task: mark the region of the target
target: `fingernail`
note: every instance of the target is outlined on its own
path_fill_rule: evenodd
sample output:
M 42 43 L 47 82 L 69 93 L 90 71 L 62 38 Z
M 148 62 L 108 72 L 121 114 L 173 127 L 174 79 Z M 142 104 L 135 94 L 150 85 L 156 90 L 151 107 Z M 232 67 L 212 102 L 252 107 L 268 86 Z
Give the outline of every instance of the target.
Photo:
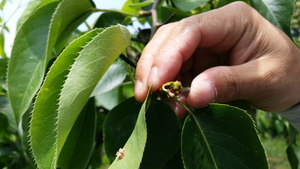
M 135 93 L 138 93 L 143 90 L 143 83 L 138 79 L 136 79 L 135 86 Z
M 156 67 L 152 67 L 151 70 L 148 80 L 148 84 L 155 84 L 157 80 L 158 70 L 158 68 Z
M 197 103 L 199 107 L 207 106 L 208 103 L 211 103 L 215 101 L 217 96 L 217 91 L 215 87 L 212 83 L 203 81 L 205 82 L 202 82 L 197 85 L 197 94 L 196 99 L 197 97 Z

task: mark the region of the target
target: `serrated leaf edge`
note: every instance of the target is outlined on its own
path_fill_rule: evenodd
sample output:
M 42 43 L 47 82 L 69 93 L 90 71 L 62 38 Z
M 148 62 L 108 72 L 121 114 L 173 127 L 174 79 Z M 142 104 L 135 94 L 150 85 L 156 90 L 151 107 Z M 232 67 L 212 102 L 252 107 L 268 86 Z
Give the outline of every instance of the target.
M 32 111 L 30 116 L 31 118 L 30 122 L 29 123 L 28 138 L 29 136 L 29 146 L 30 154 L 31 154 L 36 165 L 38 166 L 32 149 L 31 138 L 31 125 L 32 121 L 33 111 Z M 57 104 L 58 107 L 55 113 L 56 113 L 56 115 L 55 119 L 57 120 L 55 124 L 56 125 L 55 130 L 55 131 L 57 131 L 58 124 L 58 118 L 59 106 L 60 100 L 59 100 L 61 93 L 61 91 L 64 85 L 63 84 L 60 88 L 60 91 L 59 96 L 57 100 L 58 101 Z M 37 99 L 40 94 L 41 90 L 42 90 L 47 77 L 48 77 L 48 75 L 51 71 L 53 68 L 54 62 L 53 64 L 50 68 L 48 72 L 46 73 L 46 77 L 43 81 L 42 85 L 39 90 L 36 96 L 35 95 L 35 100 Z M 95 37 L 94 35 L 84 46 L 78 48 L 81 48 L 81 51 L 87 46 L 89 42 L 93 40 Z M 71 69 L 73 64 L 75 63 L 77 57 L 79 56 L 80 52 L 78 52 L 78 54 L 76 58 L 74 60 L 72 65 L 69 65 L 70 68 L 68 69 L 69 73 Z M 56 154 L 55 160 L 57 163 L 57 148 L 56 150 L 55 154 Z M 81 38 L 82 36 L 79 37 L 73 40 L 73 42 Z M 55 139 L 58 140 L 57 135 L 58 137 L 58 133 L 56 132 L 56 133 Z M 65 84 L 65 82 L 68 77 L 69 76 L 64 76 L 66 77 L 64 82 L 62 83 Z M 35 109 L 35 101 L 33 105 L 33 110 L 36 110 Z M 72 46 L 72 42 L 65 48 L 66 50 L 71 44 Z M 100 30 L 102 29 L 95 29 L 91 31 Z M 54 143 L 57 144 L 57 141 Z M 64 52 L 60 53 L 63 54 L 63 53 Z M 57 145 L 55 146 L 57 147 Z

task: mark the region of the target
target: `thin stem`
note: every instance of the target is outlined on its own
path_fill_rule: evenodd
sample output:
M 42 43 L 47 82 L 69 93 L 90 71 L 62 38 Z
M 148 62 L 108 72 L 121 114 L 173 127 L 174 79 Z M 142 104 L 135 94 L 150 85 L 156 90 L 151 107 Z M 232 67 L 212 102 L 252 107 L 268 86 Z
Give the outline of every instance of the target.
M 131 67 L 127 65 L 127 69 L 129 74 L 129 77 L 133 85 L 135 86 L 135 83 L 134 72 Z
M 136 68 L 136 64 L 134 63 L 123 54 L 122 53 L 119 57 L 132 67 L 135 68 Z
M 84 23 L 88 29 L 89 31 L 93 29 L 85 20 Z
M 150 39 L 152 38 L 159 26 L 160 25 L 158 21 L 157 10 L 158 6 L 160 2 L 160 0 L 155 0 L 151 10 L 152 16 L 152 26 Z
M 178 13 L 172 13 L 172 14 L 162 25 L 169 23 L 176 15 Z
M 131 81 L 128 81 L 124 82 L 121 84 L 119 85 L 121 86 L 125 86 L 135 84 Z
M 194 115 L 191 109 L 187 106 L 181 102 L 177 99 L 173 97 L 170 99 L 181 105 L 190 115 Z

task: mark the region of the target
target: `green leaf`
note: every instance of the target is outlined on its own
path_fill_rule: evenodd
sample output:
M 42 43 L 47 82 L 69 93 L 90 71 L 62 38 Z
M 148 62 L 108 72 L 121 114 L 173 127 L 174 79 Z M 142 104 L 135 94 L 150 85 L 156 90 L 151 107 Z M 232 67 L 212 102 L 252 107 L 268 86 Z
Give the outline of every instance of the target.
M 4 10 L 3 9 L 7 1 L 6 0 L 2 0 L 0 3 L 0 10 Z
M 135 3 L 131 0 L 127 0 L 124 4 L 121 10 L 122 11 L 126 13 L 134 15 L 138 13 L 138 10 L 134 8 L 130 8 L 129 5 L 131 5 Z
M 54 2 L 43 6 L 36 11 L 31 17 L 27 19 L 17 33 L 12 50 L 11 57 L 9 60 L 7 81 L 8 83 L 8 94 L 11 104 L 17 123 L 19 123 L 21 117 L 25 112 L 27 110 L 30 103 L 41 83 L 42 82 L 45 69 L 46 60 L 45 55 L 47 43 L 49 27 L 53 12 L 57 6 L 58 2 Z
M 261 15 L 284 32 L 291 38 L 292 38 L 291 33 L 290 26 L 291 28 L 291 20 L 293 15 L 294 5 L 294 0 L 286 0 L 282 1 L 278 0 L 250 0 L 250 2 L 251 6 L 255 8 Z
M 129 44 L 130 42 L 130 34 L 126 27 L 119 25 L 112 27 L 108 28 L 98 35 L 90 42 L 88 43 L 80 53 L 72 67 L 65 83 L 62 90 L 59 104 L 58 123 L 58 151 L 59 153 L 65 141 L 66 137 L 75 121 L 80 111 L 96 86 L 98 82 L 102 77 L 110 66 Z
M 158 17 L 162 23 L 166 22 L 170 17 L 172 14 L 176 13 L 175 17 L 172 17 L 174 18 L 170 21 L 173 22 L 178 21 L 184 18 L 191 16 L 191 14 L 187 12 L 183 11 L 180 10 L 175 8 L 162 6 L 159 6 L 158 9 Z
M 161 168 L 177 151 L 179 147 L 180 143 L 180 138 L 181 128 L 179 124 L 178 120 L 173 110 L 168 105 L 161 101 L 157 100 L 152 100 L 146 113 L 147 133 L 147 141 L 143 156 L 142 162 L 140 168 L 146 169 L 147 168 Z M 137 102 L 133 97 L 126 100 L 120 104 L 110 111 L 105 121 L 104 126 L 104 137 L 105 149 L 108 157 L 112 162 L 116 157 L 116 153 L 120 147 L 122 148 L 130 136 L 135 126 L 137 117 L 142 106 L 141 103 Z M 125 148 L 126 152 L 125 156 L 127 156 L 127 149 Z M 125 160 L 123 159 L 119 160 L 116 161 Z
M 125 20 L 126 16 L 124 16 L 124 15 L 117 12 L 105 12 L 101 14 L 97 21 L 95 25 L 95 27 L 100 28 L 108 27 L 114 25 L 121 24 Z
M 97 106 L 102 106 L 107 109 L 110 110 L 112 109 L 119 104 L 119 98 L 116 96 L 119 96 L 120 91 L 119 87 L 116 88 L 111 90 L 107 92 L 103 93 L 100 94 L 95 96 L 96 100 Z
M 109 168 L 112 169 L 129 168 L 127 169 L 139 168 L 140 164 L 142 160 L 143 154 L 145 147 L 147 138 L 147 134 L 146 119 L 145 114 L 150 101 L 149 93 L 147 97 L 147 98 L 143 104 L 138 115 L 135 126 L 129 138 L 124 146 L 125 147 L 118 147 L 125 151 L 125 154 L 120 158 L 116 157 L 114 161 Z
M 8 119 L 6 115 L 0 112 L 0 139 L 3 140 L 3 137 L 8 127 L 9 123 L 8 124 Z
M 3 113 L 8 118 L 9 126 L 13 129 L 17 129 L 18 127 L 16 123 L 14 115 L 10 106 L 8 98 L 3 96 L 0 96 L 0 105 L 1 113 Z
M 8 59 L 0 58 L 0 78 L 5 78 L 6 74 L 7 68 Z
M 47 56 L 48 58 L 51 54 L 53 48 L 54 48 L 55 44 L 60 42 L 61 41 L 65 39 L 60 36 L 66 37 L 72 32 L 76 29 L 76 27 L 80 24 L 91 14 L 91 10 L 93 7 L 90 1 L 88 0 L 62 0 L 57 9 L 53 15 L 49 36 L 48 46 L 47 51 Z
M 94 145 L 96 125 L 96 114 L 95 103 L 94 98 L 91 98 L 81 112 L 74 125 L 68 137 L 60 155 L 59 154 L 58 164 L 60 168 L 67 169 L 81 169 L 86 168 L 91 156 Z
M 289 128 L 288 135 L 289 135 L 288 140 L 288 146 L 286 150 L 286 152 L 291 169 L 298 169 L 299 163 L 299 152 L 300 152 L 299 148 L 297 144 L 297 137 L 299 133 L 291 124 L 289 124 Z
M 190 11 L 196 8 L 201 5 L 205 5 L 209 0 L 172 0 L 172 1 L 177 8 L 183 11 Z
M 259 168 L 261 169 L 268 168 L 268 164 L 265 152 L 263 148 L 252 120 L 247 113 L 240 109 L 226 105 L 216 104 L 211 104 L 209 107 L 196 110 L 193 115 L 188 116 L 184 125 L 182 137 L 182 154 L 185 166 L 186 169 L 203 168 L 229 168 L 233 169 L 248 168 Z
M 73 41 L 61 54 L 50 69 L 45 81 L 38 94 L 34 105 L 34 109 L 32 113 L 32 117 L 30 127 L 31 149 L 36 162 L 39 168 L 56 168 L 57 148 L 57 120 L 58 112 L 57 112 L 59 100 L 61 89 L 66 79 L 69 72 L 70 67 L 74 64 L 76 57 L 78 57 L 80 51 L 82 51 L 82 47 L 86 45 L 86 43 L 92 40 L 98 34 L 102 31 L 97 29 L 88 33 Z
M 177 153 L 166 162 L 162 168 L 163 169 L 183 169 L 184 167 L 182 160 L 181 153 L 181 149 L 178 149 Z
M 31 119 L 31 113 L 33 109 L 32 104 L 27 111 L 25 113 L 22 118 L 22 132 L 20 132 L 20 139 L 21 137 L 22 146 L 23 146 L 22 150 L 27 157 L 28 161 L 33 166 L 34 166 L 35 169 L 36 167 L 32 154 L 31 155 L 30 138 L 28 136 L 29 130 L 29 126 Z M 19 130 L 20 131 L 20 127 Z
M 98 83 L 91 95 L 92 96 L 98 95 L 109 91 L 117 87 L 123 82 L 126 77 L 127 70 L 126 69 L 126 63 L 123 61 L 118 61 L 120 62 L 115 62 L 115 63 L 111 65 L 107 71 Z
M 5 43 L 5 38 L 3 34 L 1 32 L 0 37 L 0 60 L 2 58 L 6 58 L 5 49 L 5 45 L 4 41 Z M 1 70 L 0 73 L 1 75 Z
M 143 155 L 143 159 L 140 168 L 145 169 L 161 168 L 172 156 L 176 153 L 180 146 L 181 127 L 177 117 L 174 111 L 170 107 L 170 106 L 163 102 L 159 100 L 152 100 L 146 113 L 147 133 L 147 141 L 145 150 Z
M 140 3 L 128 4 L 128 7 L 136 9 L 138 9 L 138 10 L 142 8 L 143 7 L 153 4 L 155 2 L 152 0 L 143 2 Z
M 42 82 L 46 65 L 50 58 L 53 49 L 60 35 L 77 17 L 84 13 L 92 7 L 90 2 L 87 0 L 63 0 L 58 6 L 58 2 L 52 2 L 38 8 L 22 25 L 17 33 L 13 47 L 8 70 L 8 84 L 9 96 L 14 113 L 18 122 L 23 113 L 27 110 L 29 104 L 39 88 Z
M 32 150 L 39 168 L 55 168 L 57 157 L 60 153 L 72 128 L 82 109 L 96 85 L 108 68 L 121 53 L 129 43 L 130 35 L 126 27 L 118 25 L 107 29 L 103 31 L 97 29 L 84 35 L 70 44 L 57 59 L 51 68 L 47 77 L 37 97 L 32 117 L 31 128 L 31 140 Z
M 119 104 L 109 112 L 104 122 L 104 135 L 105 151 L 108 158 L 112 163 L 116 157 L 115 153 L 119 150 L 118 149 L 123 147 L 130 136 L 133 130 L 136 123 L 137 118 L 143 104 L 138 102 L 132 97 L 124 101 Z
M 299 148 L 295 143 L 293 144 L 288 145 L 287 149 L 286 150 L 287 155 L 289 163 L 291 167 L 291 169 L 298 169 L 299 163 L 298 157 L 299 155 L 298 156 L 299 152 Z
M 17 31 L 23 23 L 39 8 L 47 4 L 52 2 L 56 2 L 60 0 L 33 0 L 35 1 L 30 1 L 26 7 L 26 8 L 23 12 L 17 23 Z

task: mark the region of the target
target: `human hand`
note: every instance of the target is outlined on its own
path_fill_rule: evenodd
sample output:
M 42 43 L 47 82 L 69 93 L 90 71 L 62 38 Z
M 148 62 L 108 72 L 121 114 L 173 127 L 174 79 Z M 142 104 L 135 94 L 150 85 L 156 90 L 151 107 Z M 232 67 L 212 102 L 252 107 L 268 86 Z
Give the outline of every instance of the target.
M 136 77 L 135 96 L 138 101 L 144 101 L 147 91 L 147 87 L 152 84 L 152 92 L 156 91 L 165 83 L 174 79 L 182 81 L 184 86 L 190 86 L 190 93 L 178 99 L 184 103 L 196 108 L 203 107 L 209 103 L 216 102 L 222 103 L 240 99 L 248 100 L 250 104 L 257 108 L 268 111 L 281 111 L 290 107 L 299 102 L 300 98 L 300 54 L 299 50 L 289 38 L 280 30 L 266 20 L 255 10 L 243 2 L 235 2 L 224 7 L 184 19 L 178 22 L 165 25 L 158 30 L 153 38 L 145 48 L 138 63 L 136 71 Z M 176 104 L 172 104 L 178 116 L 182 116 L 184 109 Z

